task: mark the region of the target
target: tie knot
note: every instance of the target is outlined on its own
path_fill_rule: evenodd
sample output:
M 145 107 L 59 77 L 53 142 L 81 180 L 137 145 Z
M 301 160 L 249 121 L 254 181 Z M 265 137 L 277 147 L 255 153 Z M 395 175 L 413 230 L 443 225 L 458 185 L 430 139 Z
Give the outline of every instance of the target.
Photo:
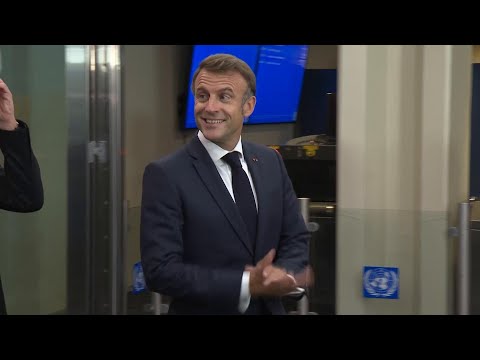
M 239 153 L 236 151 L 234 151 L 227 154 L 222 157 L 232 168 L 236 168 L 241 167 L 240 159 L 239 157 Z

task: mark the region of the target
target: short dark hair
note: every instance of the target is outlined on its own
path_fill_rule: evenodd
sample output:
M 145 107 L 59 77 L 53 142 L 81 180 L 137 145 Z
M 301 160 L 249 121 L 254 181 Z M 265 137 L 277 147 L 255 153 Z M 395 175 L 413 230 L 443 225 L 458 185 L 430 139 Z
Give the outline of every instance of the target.
M 247 90 L 243 99 L 244 104 L 251 96 L 255 96 L 256 92 L 256 76 L 248 64 L 244 61 L 230 54 L 214 54 L 203 59 L 193 75 L 191 86 L 191 90 L 194 95 L 195 91 L 195 81 L 200 71 L 204 69 L 214 73 L 226 73 L 232 71 L 237 72 L 247 81 Z

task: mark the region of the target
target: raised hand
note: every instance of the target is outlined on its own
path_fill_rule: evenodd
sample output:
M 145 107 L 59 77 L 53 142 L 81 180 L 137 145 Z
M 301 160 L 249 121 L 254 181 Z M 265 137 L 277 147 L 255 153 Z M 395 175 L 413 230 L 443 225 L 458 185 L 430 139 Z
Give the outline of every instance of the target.
M 15 118 L 14 112 L 14 108 L 13 97 L 11 92 L 5 82 L 0 78 L 0 130 L 14 130 L 18 124 Z

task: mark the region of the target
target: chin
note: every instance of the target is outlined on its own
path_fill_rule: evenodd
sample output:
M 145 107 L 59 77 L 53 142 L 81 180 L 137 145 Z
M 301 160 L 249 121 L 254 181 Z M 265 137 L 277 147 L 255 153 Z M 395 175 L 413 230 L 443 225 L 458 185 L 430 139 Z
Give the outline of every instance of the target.
M 205 137 L 211 141 L 214 141 L 219 139 L 223 137 L 223 131 L 220 131 L 220 129 L 202 129 L 202 133 L 203 133 Z

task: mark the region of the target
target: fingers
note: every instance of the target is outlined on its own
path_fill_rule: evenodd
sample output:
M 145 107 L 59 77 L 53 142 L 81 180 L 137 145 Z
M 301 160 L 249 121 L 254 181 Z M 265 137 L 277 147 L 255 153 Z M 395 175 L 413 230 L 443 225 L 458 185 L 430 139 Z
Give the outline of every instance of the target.
M 1 79 L 0 80 L 0 97 L 5 100 L 10 101 L 11 101 L 12 97 L 13 97 L 11 92 L 6 83 Z
M 0 100 L 10 102 L 12 101 L 12 94 L 5 82 L 1 79 L 0 80 Z
M 286 276 L 292 280 L 292 282 L 293 286 L 297 287 L 297 282 L 294 276 L 290 274 L 287 273 Z
M 0 129 L 5 130 L 14 130 L 18 124 L 17 124 L 14 113 L 14 107 L 13 98 L 12 94 L 7 86 L 4 81 L 0 79 Z
M 0 88 L 2 91 L 3 92 L 10 92 L 8 87 L 5 82 L 1 79 L 0 80 Z

